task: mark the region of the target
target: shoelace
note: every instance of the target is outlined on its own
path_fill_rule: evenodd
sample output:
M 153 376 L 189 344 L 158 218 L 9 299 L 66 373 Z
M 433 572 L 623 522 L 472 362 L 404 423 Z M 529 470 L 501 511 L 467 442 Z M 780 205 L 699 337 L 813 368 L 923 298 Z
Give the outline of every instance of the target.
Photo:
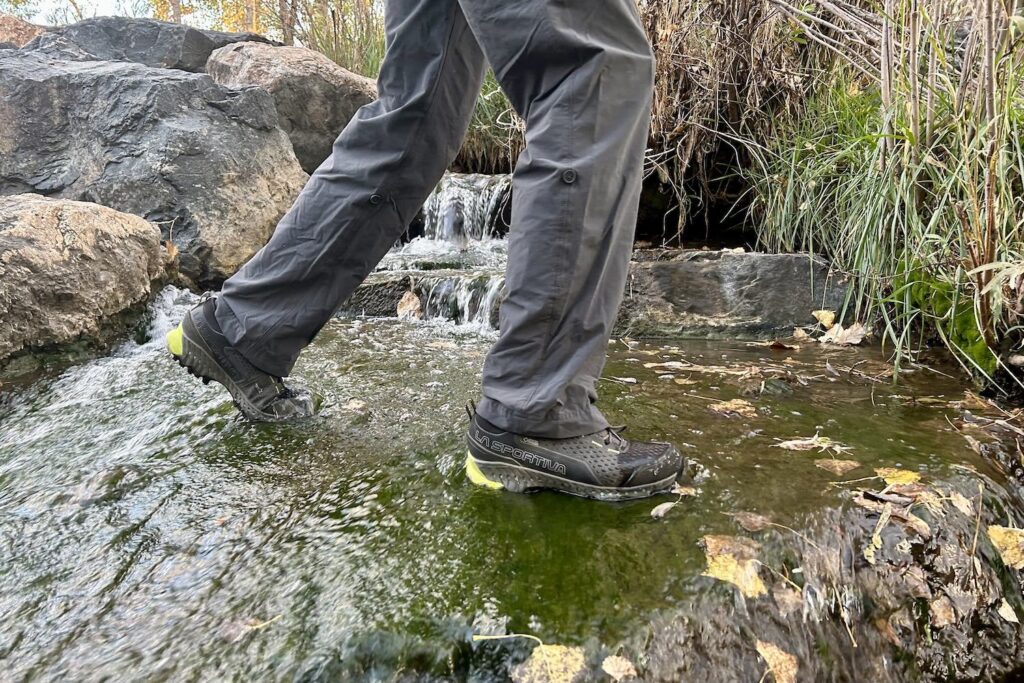
M 621 449 L 629 441 L 620 435 L 627 429 L 626 425 L 617 425 L 615 426 L 610 426 L 604 430 L 604 445 L 611 445 L 614 440 L 617 448 Z

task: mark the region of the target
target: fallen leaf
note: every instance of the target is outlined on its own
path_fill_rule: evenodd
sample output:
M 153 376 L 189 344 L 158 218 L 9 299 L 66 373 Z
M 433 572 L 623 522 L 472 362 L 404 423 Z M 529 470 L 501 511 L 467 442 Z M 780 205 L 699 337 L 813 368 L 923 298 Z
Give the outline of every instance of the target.
M 686 369 L 689 365 L 679 361 L 667 361 L 665 362 L 656 362 L 644 363 L 643 367 L 648 369 L 659 368 L 674 370 L 679 370 Z
M 421 319 L 423 315 L 422 305 L 418 296 L 413 291 L 407 291 L 402 297 L 397 306 L 397 315 L 399 319 Z
M 926 522 L 903 507 L 895 507 L 893 501 L 880 502 L 868 499 L 866 493 L 875 497 L 884 498 L 880 494 L 873 492 L 861 492 L 852 499 L 855 504 L 877 514 L 883 514 L 888 509 L 891 517 L 912 530 L 924 539 L 931 538 L 931 530 Z
M 807 451 L 816 449 L 821 452 L 830 451 L 838 454 L 846 452 L 852 449 L 826 437 L 816 434 L 815 436 L 803 438 L 795 438 L 779 442 L 775 446 L 783 449 L 797 451 Z
M 638 382 L 636 378 L 630 377 L 610 377 L 609 379 L 625 384 L 637 384 Z
M 987 535 L 999 553 L 1004 563 L 1015 569 L 1024 569 L 1024 530 L 993 525 L 987 528 Z
M 956 619 L 952 603 L 947 596 L 941 595 L 930 603 L 930 618 L 932 626 L 939 628 L 955 623 Z
M 581 678 L 585 671 L 584 653 L 582 648 L 542 644 L 535 647 L 528 659 L 513 668 L 510 673 L 513 683 L 571 683 Z
M 915 483 L 920 480 L 920 474 L 912 471 L 894 468 L 876 468 L 875 472 L 880 477 L 890 486 Z
M 751 418 L 756 417 L 757 413 L 755 408 L 748 402 L 742 399 L 733 399 L 731 400 L 712 404 L 708 407 L 714 412 L 729 417 L 736 415 L 743 417 Z
M 675 383 L 681 385 L 693 385 L 698 383 L 697 381 L 692 379 L 675 377 L 674 380 Z
M 763 530 L 772 524 L 771 520 L 767 517 L 756 513 L 740 511 L 740 512 L 729 513 L 738 524 L 748 532 L 758 532 Z
M 1014 609 L 1005 598 L 1002 600 L 997 612 L 1005 621 L 1012 623 L 1020 623 Z
M 772 595 L 782 617 L 786 617 L 792 613 L 802 609 L 803 605 L 803 598 L 802 593 L 784 584 L 781 584 L 772 590 Z
M 831 329 L 834 325 L 836 316 L 835 312 L 830 310 L 816 310 L 812 312 L 812 316 L 827 330 Z
M 954 507 L 966 516 L 974 518 L 974 509 L 973 502 L 965 496 L 956 491 L 952 491 L 949 496 L 950 500 Z
M 705 549 L 707 568 L 704 575 L 730 583 L 737 587 L 744 596 L 752 598 L 759 597 L 767 593 L 767 588 L 758 574 L 759 562 L 755 557 L 761 545 L 750 539 L 717 535 L 708 535 L 701 539 Z
M 958 403 L 961 409 L 974 410 L 984 410 L 988 408 L 990 404 L 973 392 L 969 390 L 964 390 L 964 399 Z
M 678 501 L 673 501 L 660 504 L 656 506 L 651 510 L 650 514 L 653 518 L 658 519 L 663 518 L 672 508 L 678 504 Z
M 602 663 L 601 668 L 607 674 L 617 683 L 630 678 L 636 678 L 638 674 L 633 664 L 627 659 L 620 656 L 614 655 L 605 658 Z
M 819 459 L 814 461 L 815 466 L 828 471 L 838 476 L 841 476 L 861 466 L 861 462 L 850 460 L 824 459 Z
M 765 661 L 776 683 L 795 683 L 797 679 L 798 662 L 795 656 L 786 652 L 773 644 L 759 640 L 756 643 L 756 650 Z
M 698 491 L 695 487 L 689 486 L 684 486 L 676 482 L 670 492 L 682 496 L 694 496 L 698 495 Z
M 799 341 L 809 339 L 810 335 L 802 328 L 795 328 L 792 335 L 793 339 Z
M 818 341 L 822 343 L 829 343 L 837 345 L 859 345 L 867 335 L 869 331 L 860 323 L 855 323 L 848 328 L 843 328 L 842 324 L 836 324 L 829 329 Z
M 868 544 L 863 551 L 863 556 L 870 564 L 874 565 L 876 560 L 875 554 L 882 546 L 881 532 L 888 523 L 892 513 L 892 504 L 886 503 L 882 510 L 878 521 Z

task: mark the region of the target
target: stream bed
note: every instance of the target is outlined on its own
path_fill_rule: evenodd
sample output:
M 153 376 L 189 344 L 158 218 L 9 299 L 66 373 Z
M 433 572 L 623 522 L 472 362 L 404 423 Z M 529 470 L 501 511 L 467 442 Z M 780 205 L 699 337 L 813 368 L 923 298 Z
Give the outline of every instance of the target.
M 533 647 L 530 640 L 472 641 L 473 634 L 523 633 L 584 649 L 594 667 L 611 652 L 629 656 L 648 680 L 673 680 L 721 660 L 729 667 L 708 680 L 756 680 L 765 669 L 752 644 L 764 637 L 797 655 L 806 671 L 830 671 L 833 680 L 855 680 L 874 656 L 896 681 L 928 673 L 905 663 L 876 626 L 877 590 L 863 571 L 833 596 L 809 593 L 810 570 L 800 579 L 797 542 L 837 543 L 839 564 L 864 565 L 842 510 L 851 511 L 870 534 L 877 518 L 849 502 L 852 490 L 877 487 L 875 467 L 915 472 L 930 486 L 993 497 L 992 522 L 1023 521 L 1014 477 L 963 436 L 965 386 L 937 372 L 918 366 L 894 387 L 876 350 L 829 349 L 812 343 L 782 350 L 739 342 L 612 342 L 601 401 L 612 422 L 627 422 L 630 435 L 673 440 L 691 460 L 686 495 L 607 505 L 549 493 L 518 495 L 473 488 L 463 475 L 465 402 L 474 397 L 490 335 L 474 327 L 435 321 L 339 319 L 331 322 L 301 359 L 295 376 L 325 400 L 319 417 L 297 425 L 255 425 L 238 418 L 224 391 L 195 382 L 163 351 L 162 336 L 196 298 L 168 287 L 152 306 L 144 339 L 7 394 L 0 412 L 0 614 L 0 651 L 7 679 L 99 679 L 235 680 L 504 680 Z M 804 591 L 786 617 L 778 595 L 749 600 L 728 583 L 709 577 L 701 539 L 710 535 L 762 538 L 767 586 L 777 574 Z M 1007 673 L 1018 655 L 1016 627 L 1007 622 L 996 669 Z M 839 451 L 789 451 L 778 444 L 819 434 Z M 974 521 L 949 508 L 942 521 L 920 512 L 934 528 L 974 530 Z M 756 512 L 777 525 L 750 534 L 730 514 Z M 830 457 L 857 462 L 841 477 L 814 464 Z M 656 504 L 681 501 L 661 518 L 651 517 Z M 981 533 L 986 567 L 999 565 Z M 1019 588 L 1006 596 L 1022 615 Z M 826 660 L 804 642 L 832 648 Z M 1012 578 L 1000 569 L 995 582 L 1012 588 Z M 979 429 L 975 444 L 999 445 Z
M 395 248 L 379 268 L 412 273 L 423 286 L 407 319 L 342 316 L 329 322 L 295 368 L 295 379 L 323 398 L 319 416 L 297 424 L 259 425 L 241 420 L 223 389 L 194 381 L 168 357 L 162 339 L 198 297 L 170 286 L 159 293 L 132 337 L 101 357 L 40 361 L 38 371 L 0 386 L 0 680 L 603 681 L 602 665 L 610 655 L 625 657 L 644 681 L 933 681 L 1016 680 L 1024 666 L 1018 614 L 1024 618 L 1020 568 L 1024 568 L 1021 430 L 1018 416 L 972 394 L 955 369 L 925 362 L 904 365 L 897 382 L 878 347 L 836 347 L 806 339 L 771 342 L 614 339 L 598 390 L 610 421 L 630 425 L 626 436 L 673 441 L 690 461 L 676 493 L 611 505 L 549 493 L 517 495 L 472 487 L 464 476 L 466 403 L 478 397 L 482 361 L 493 339 L 506 251 L 502 237 L 508 179 L 450 176 L 427 205 L 421 234 Z M 534 638 L 580 653 L 576 677 L 529 676 Z

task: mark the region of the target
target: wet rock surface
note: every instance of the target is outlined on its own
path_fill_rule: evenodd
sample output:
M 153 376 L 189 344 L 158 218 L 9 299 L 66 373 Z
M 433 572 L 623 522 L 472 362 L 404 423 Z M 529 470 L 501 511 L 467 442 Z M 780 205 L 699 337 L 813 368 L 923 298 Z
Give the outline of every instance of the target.
M 152 68 L 128 62 L 58 61 L 35 51 L 0 51 L 0 195 L 32 192 L 60 198 L 89 201 L 143 217 L 159 226 L 165 239 L 172 241 L 180 253 L 180 272 L 199 286 L 215 285 L 232 274 L 261 247 L 306 181 L 286 135 L 277 126 L 277 115 L 270 95 L 258 89 L 232 90 L 217 85 L 206 75 Z
M 83 61 L 130 61 L 154 67 L 202 72 L 211 53 L 221 47 L 241 41 L 256 41 L 268 43 L 266 38 L 254 33 L 231 33 L 197 29 L 186 25 L 144 18 L 108 17 L 94 17 L 67 26 L 48 29 L 26 45 L 26 49 L 40 52 L 59 59 Z
M 33 24 L 11 15 L 0 13 L 0 46 L 6 44 L 11 47 L 20 48 L 45 31 L 46 27 Z
M 265 89 L 273 96 L 279 116 L 279 123 L 291 140 L 296 155 L 305 171 L 310 174 L 329 156 L 334 141 L 358 109 L 376 99 L 376 87 L 373 81 L 339 66 L 320 53 L 300 47 L 276 47 L 263 43 L 241 42 L 215 50 L 208 60 L 206 70 L 218 84 L 230 87 L 255 86 Z
M 820 309 L 842 310 L 846 291 L 843 279 L 831 273 L 827 263 L 809 255 L 724 251 L 658 250 L 657 258 L 640 251 L 631 267 L 626 293 L 616 326 L 616 333 L 642 337 L 714 336 L 727 337 L 761 336 L 793 331 L 794 326 L 806 324 L 809 311 Z
M 0 198 L 0 321 L 0 364 L 11 355 L 24 350 L 64 344 L 96 333 L 113 317 L 149 299 L 152 282 L 163 279 L 169 257 L 162 245 L 156 227 L 140 218 L 92 204 L 44 198 L 38 195 L 24 194 Z

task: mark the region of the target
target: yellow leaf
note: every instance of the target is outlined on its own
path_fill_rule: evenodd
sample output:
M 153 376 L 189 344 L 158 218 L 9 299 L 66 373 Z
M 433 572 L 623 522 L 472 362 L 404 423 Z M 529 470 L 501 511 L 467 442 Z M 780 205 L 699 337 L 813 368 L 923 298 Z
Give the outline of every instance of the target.
M 876 468 L 875 472 L 880 477 L 889 485 L 911 484 L 920 480 L 921 476 L 919 473 L 907 470 L 892 468 Z
M 861 463 L 851 460 L 823 459 L 814 460 L 815 465 L 820 468 L 828 471 L 838 476 L 844 475 L 852 470 L 861 466 Z
M 813 317 L 827 330 L 832 328 L 835 322 L 836 315 L 834 311 L 828 310 L 816 310 L 812 312 Z
M 1015 569 L 1024 569 L 1024 530 L 993 525 L 987 528 L 987 533 L 991 541 L 996 548 L 1005 564 Z
M 797 658 L 771 643 L 758 640 L 756 644 L 757 653 L 767 662 L 769 670 L 773 676 L 776 683 L 795 683 L 797 679 L 798 665 Z
M 870 564 L 875 565 L 875 554 L 882 546 L 881 532 L 888 523 L 892 514 L 892 505 L 889 503 L 885 503 L 868 545 L 863 552 L 864 557 Z
M 757 416 L 756 409 L 748 402 L 742 399 L 733 399 L 728 401 L 711 404 L 709 407 L 713 412 L 727 416 L 738 415 L 742 417 L 752 418 Z
M 557 645 L 549 645 L 541 644 L 534 648 L 529 658 L 512 669 L 511 676 L 514 683 L 572 683 L 582 678 L 585 671 L 584 654 L 582 648 Z
M 704 575 L 733 584 L 747 597 L 760 597 L 768 592 L 758 573 L 759 563 L 755 556 L 761 545 L 749 539 L 726 536 L 709 535 L 702 538 L 705 549 L 707 568 Z
M 604 659 L 601 666 L 602 670 L 612 678 L 617 683 L 620 681 L 631 678 L 636 678 L 638 674 L 633 664 L 627 659 L 621 656 L 613 655 Z

